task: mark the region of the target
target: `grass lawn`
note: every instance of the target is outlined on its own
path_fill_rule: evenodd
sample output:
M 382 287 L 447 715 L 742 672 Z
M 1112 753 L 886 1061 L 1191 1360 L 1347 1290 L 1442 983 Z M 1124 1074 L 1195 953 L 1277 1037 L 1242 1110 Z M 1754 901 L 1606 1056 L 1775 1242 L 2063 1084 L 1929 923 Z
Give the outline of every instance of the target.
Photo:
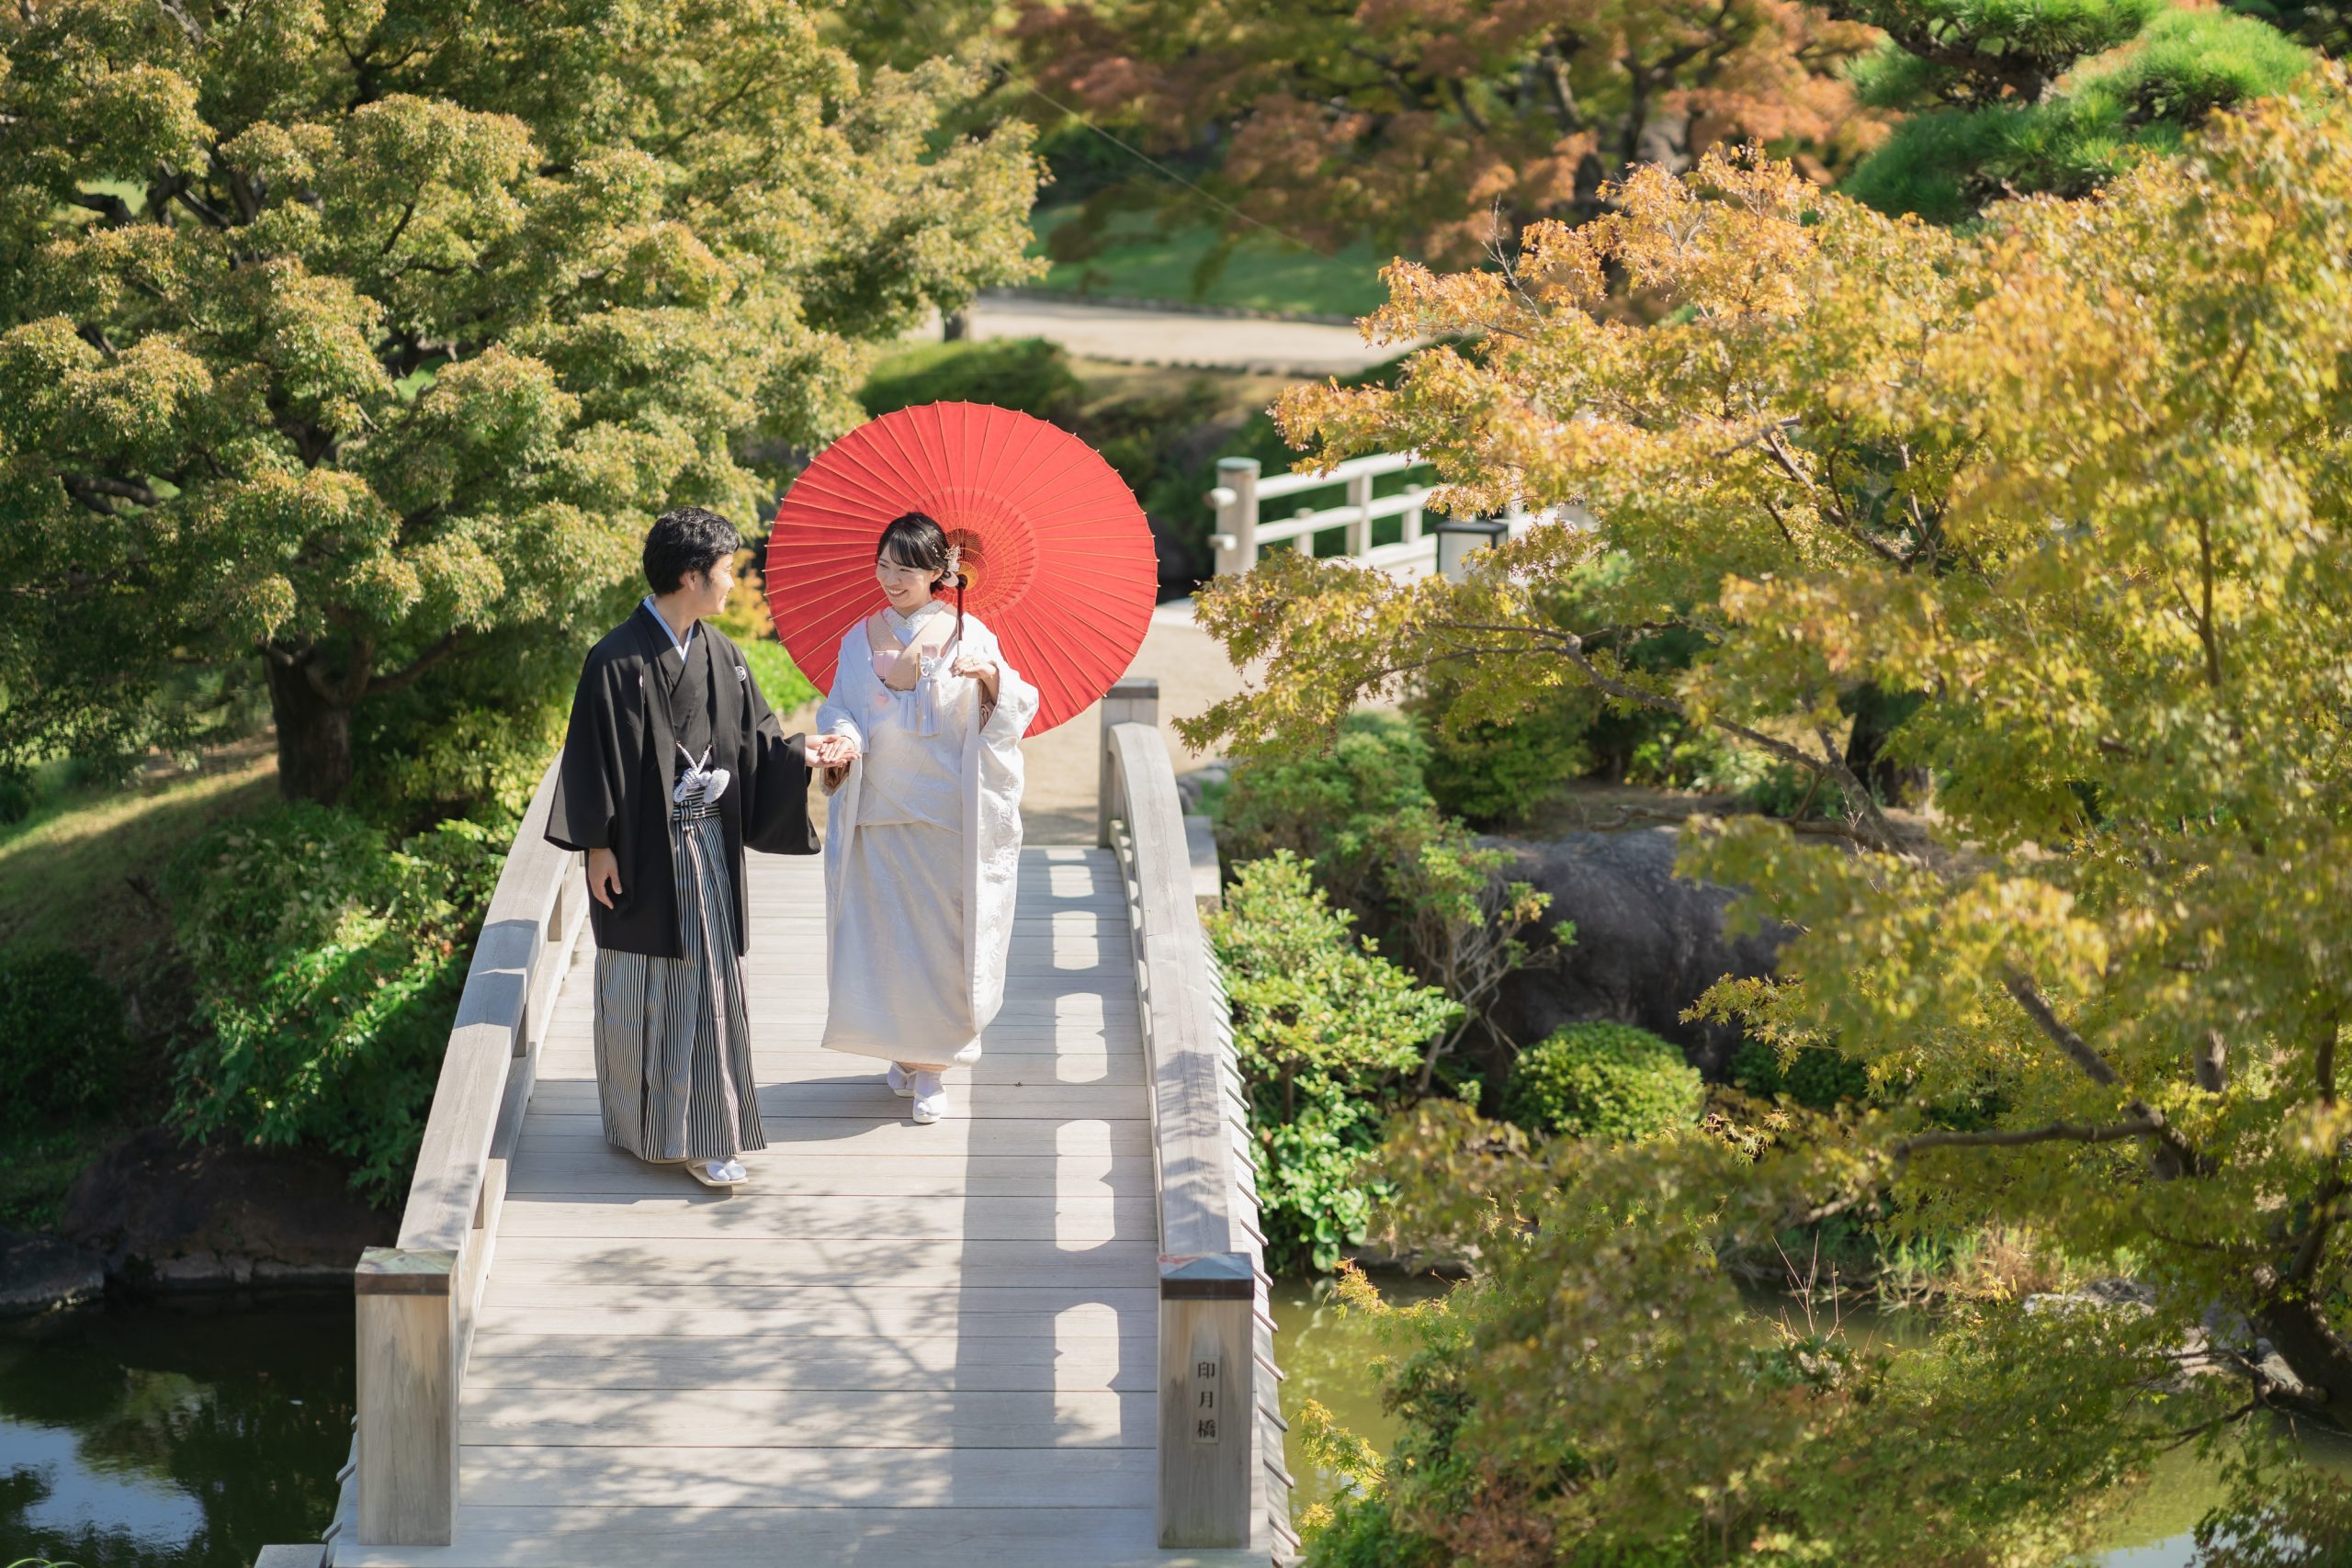
M 119 788 L 74 792 L 38 809 L 24 821 L 0 829 L 0 947 L 42 943 L 66 946 L 87 954 L 110 979 L 126 979 L 164 932 L 162 911 L 148 897 L 164 865 L 175 852 L 220 818 L 254 809 L 276 797 L 276 756 L 266 740 L 227 750 L 205 772 Z
M 0 948 L 62 946 L 86 954 L 108 980 L 134 990 L 143 972 L 162 956 L 168 936 L 163 912 L 153 897 L 163 867 L 179 848 L 219 820 L 259 808 L 277 797 L 275 753 L 264 738 L 220 750 L 198 772 L 146 780 L 123 787 L 71 790 L 45 802 L 27 820 L 0 829 Z M 0 1141 L 0 1225 L 33 1231 L 53 1227 L 73 1179 L 109 1143 L 160 1114 L 168 1096 L 168 1064 L 158 1060 L 127 1062 L 105 1108 L 85 1121 L 18 1132 Z
M 1193 271 L 1219 237 L 1216 226 L 1205 222 L 1162 231 L 1154 214 L 1129 211 L 1114 216 L 1100 253 L 1080 261 L 1055 261 L 1046 276 L 1031 287 L 1075 295 L 1096 294 L 1299 313 L 1362 316 L 1386 300 L 1377 272 L 1390 258 L 1360 243 L 1330 258 L 1266 235 L 1242 241 L 1206 290 L 1194 291 Z M 1033 213 L 1032 255 L 1046 255 L 1046 238 L 1078 214 L 1075 207 L 1043 208 Z

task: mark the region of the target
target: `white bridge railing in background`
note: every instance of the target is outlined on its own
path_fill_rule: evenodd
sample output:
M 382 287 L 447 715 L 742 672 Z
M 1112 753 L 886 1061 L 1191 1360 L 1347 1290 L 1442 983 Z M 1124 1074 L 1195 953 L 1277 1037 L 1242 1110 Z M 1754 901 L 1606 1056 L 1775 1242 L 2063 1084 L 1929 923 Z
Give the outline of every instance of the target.
M 1344 555 L 1410 580 L 1438 570 L 1436 536 L 1425 527 L 1424 511 L 1429 486 L 1423 479 L 1408 479 L 1399 492 L 1375 497 L 1379 479 L 1431 468 L 1428 461 L 1412 453 L 1384 453 L 1345 461 L 1325 474 L 1285 473 L 1264 478 L 1257 458 L 1227 457 L 1217 462 L 1217 486 L 1204 498 L 1215 512 L 1216 575 L 1222 577 L 1253 570 L 1262 550 L 1278 546 L 1316 550 L 1317 536 L 1345 530 Z M 1336 488 L 1345 493 L 1340 504 L 1318 507 L 1299 505 L 1288 516 L 1268 517 L 1265 502 Z M 1498 519 L 1514 536 L 1537 520 L 1515 504 Z M 1374 544 L 1375 525 L 1391 518 L 1401 519 L 1397 538 Z

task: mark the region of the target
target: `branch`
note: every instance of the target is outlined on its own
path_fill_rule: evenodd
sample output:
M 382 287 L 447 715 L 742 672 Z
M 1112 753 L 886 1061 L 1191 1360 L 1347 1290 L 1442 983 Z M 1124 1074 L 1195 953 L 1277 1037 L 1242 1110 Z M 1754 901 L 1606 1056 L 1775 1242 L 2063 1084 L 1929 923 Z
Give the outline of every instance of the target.
M 110 516 L 119 514 L 113 506 L 96 499 L 102 497 L 126 500 L 141 506 L 152 507 L 162 504 L 162 498 L 143 484 L 99 477 L 63 475 L 61 479 L 68 491 L 90 509 Z
M 365 694 L 371 695 L 404 688 L 447 657 L 459 644 L 464 634 L 464 627 L 453 630 L 410 664 L 398 671 L 371 678 L 365 688 Z
M 198 197 L 182 179 L 170 193 L 172 198 L 177 200 L 209 224 L 226 231 L 235 226 L 232 220 Z
M 380 246 L 377 254 L 379 258 L 388 254 L 400 239 L 413 217 L 417 204 L 413 198 L 406 204 L 401 216 L 389 235 Z
M 2070 1026 L 2057 1017 L 2052 1008 L 2030 979 L 2014 966 L 2004 965 L 2003 981 L 2005 988 L 2047 1036 L 2096 1083 L 2109 1088 L 2121 1082 L 2117 1072 Z
M 1457 108 L 1475 132 L 1482 136 L 1488 134 L 1488 123 L 1471 103 L 1466 87 L 1460 78 L 1450 78 L 1447 84 Z
M 70 203 L 102 214 L 114 225 L 128 225 L 135 221 L 135 214 L 123 198 L 110 193 L 77 192 L 69 199 Z
M 2136 1120 L 2102 1125 L 2060 1122 L 2030 1128 L 1984 1132 L 1937 1131 L 1921 1134 L 1897 1142 L 1890 1150 L 1898 1163 L 1905 1162 L 1917 1151 L 1937 1147 L 2020 1146 L 2058 1142 L 2097 1144 L 2159 1135 L 2163 1129 L 2158 1122 Z
M 2042 1032 L 2094 1082 L 2105 1088 L 2121 1085 L 2120 1075 L 2077 1032 L 2062 1020 L 2029 977 L 2012 965 L 2003 965 L 2003 986 Z M 2155 1109 L 2135 1095 L 2125 1107 L 2132 1115 L 2152 1125 L 2154 1141 L 2179 1161 L 2181 1168 L 2192 1175 L 2211 1175 L 2216 1164 L 2194 1146 Z

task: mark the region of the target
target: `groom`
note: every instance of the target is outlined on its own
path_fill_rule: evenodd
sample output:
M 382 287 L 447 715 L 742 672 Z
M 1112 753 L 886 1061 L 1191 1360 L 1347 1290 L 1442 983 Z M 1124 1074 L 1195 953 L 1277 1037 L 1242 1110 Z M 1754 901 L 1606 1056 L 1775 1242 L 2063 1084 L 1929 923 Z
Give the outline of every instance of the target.
M 831 761 L 829 742 L 784 736 L 740 649 L 707 621 L 725 606 L 741 539 L 730 522 L 700 507 L 682 507 L 661 515 L 644 540 L 643 567 L 650 591 L 634 614 L 590 651 L 577 688 L 545 837 L 561 849 L 584 851 L 597 956 L 594 1037 L 605 1137 L 648 1162 L 681 1165 L 704 1185 L 729 1188 L 746 1179 L 740 1153 L 764 1147 L 740 961 L 746 949 L 744 849 L 803 855 L 819 850 L 805 800 L 810 763 Z

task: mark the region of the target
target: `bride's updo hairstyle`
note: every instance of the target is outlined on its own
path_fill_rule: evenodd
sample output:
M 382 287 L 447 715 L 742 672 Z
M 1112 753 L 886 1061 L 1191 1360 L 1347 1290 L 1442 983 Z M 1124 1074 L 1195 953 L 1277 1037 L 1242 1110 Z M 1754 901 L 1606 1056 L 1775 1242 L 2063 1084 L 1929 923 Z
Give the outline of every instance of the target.
M 943 525 L 924 513 L 911 511 L 892 520 L 883 530 L 877 542 L 876 561 L 888 554 L 902 564 L 922 568 L 935 574 L 931 588 L 935 594 L 941 588 L 954 587 L 956 602 L 956 639 L 960 642 L 964 613 L 963 594 L 969 579 L 960 570 L 950 576 L 951 545 Z

